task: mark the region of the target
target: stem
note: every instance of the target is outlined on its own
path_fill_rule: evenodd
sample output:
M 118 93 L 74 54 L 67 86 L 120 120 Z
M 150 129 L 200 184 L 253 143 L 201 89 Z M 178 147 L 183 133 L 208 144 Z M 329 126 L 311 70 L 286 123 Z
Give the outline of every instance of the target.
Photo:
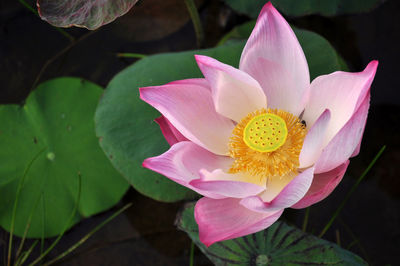
M 197 40 L 197 44 L 198 48 L 202 47 L 204 40 L 204 32 L 200 19 L 198 11 L 195 4 L 193 0 L 185 0 L 186 5 L 187 7 L 194 26 L 196 36 Z
M 11 262 L 12 245 L 14 228 L 15 226 L 15 221 L 16 211 L 19 199 L 23 184 L 25 180 L 26 176 L 32 165 L 43 151 L 45 151 L 46 148 L 41 149 L 28 164 L 18 185 L 16 193 L 16 198 L 14 203 L 11 221 L 10 235 L 8 248 L 7 265 L 8 266 L 10 266 Z
M 340 235 L 340 233 L 338 229 L 336 229 L 335 232 L 337 245 L 340 246 L 341 246 Z
M 42 202 L 42 210 L 43 208 L 42 217 L 42 227 L 41 238 L 40 249 L 40 253 L 41 255 L 44 251 L 45 241 L 45 223 L 46 211 L 44 198 L 43 194 L 43 190 L 42 193 L 42 198 L 41 196 Z
M 35 247 L 38 243 L 40 241 L 36 240 L 31 246 L 28 250 L 27 252 L 23 253 L 23 257 L 22 255 L 21 259 L 17 260 L 17 261 L 15 265 L 16 266 L 23 265 L 23 264 L 29 256 Z
M 92 31 L 84 35 L 78 39 L 72 42 L 62 50 L 55 55 L 51 58 L 45 62 L 45 63 L 41 69 L 32 86 L 31 90 L 33 90 L 36 86 L 44 72 L 50 64 L 52 64 L 55 60 L 68 51 L 78 43 L 82 41 L 97 31 Z
M 47 266 L 52 264 L 61 259 L 72 252 L 86 241 L 95 233 L 112 220 L 127 209 L 132 205 L 132 203 L 128 203 L 123 207 L 119 210 L 109 217 L 104 221 L 95 227 L 95 228 L 82 238 L 76 243 L 67 250 L 52 260 L 44 264 L 43 266 Z
M 36 210 L 38 206 L 38 204 L 41 198 L 41 195 L 36 201 L 36 202 L 33 208 L 32 209 L 28 219 L 27 222 L 23 236 L 20 244 L 15 257 L 16 257 L 17 260 L 22 251 L 26 238 L 28 232 L 30 228 L 31 223 L 33 215 Z
M 29 266 L 33 266 L 40 262 L 57 244 L 60 240 L 66 231 L 69 226 L 72 222 L 78 209 L 79 204 L 80 200 L 81 192 L 81 176 L 78 172 L 78 182 L 79 180 L 78 188 L 78 192 L 77 201 L 72 212 L 70 217 L 64 227 L 62 231 L 57 238 L 50 246 L 50 247 L 46 249 L 46 251 L 41 254 L 38 258 L 31 263 L 30 262 Z
M 192 240 L 191 244 L 190 255 L 190 264 L 188 265 L 193 266 L 194 264 L 194 243 Z
M 139 58 L 141 59 L 147 57 L 147 55 L 135 53 L 117 53 L 117 57 L 135 58 Z
M 321 232 L 318 237 L 321 238 L 326 232 L 330 227 L 340 212 L 343 208 L 347 201 L 367 174 L 374 165 L 378 159 L 382 154 L 386 147 L 386 145 L 384 145 L 373 159 L 368 166 L 361 175 L 351 189 L 346 195 L 345 197 L 329 221 L 326 225 Z
M 306 230 L 308 222 L 309 217 L 310 207 L 309 207 L 307 208 L 306 209 L 305 216 L 303 221 L 302 230 L 304 232 L 306 232 Z

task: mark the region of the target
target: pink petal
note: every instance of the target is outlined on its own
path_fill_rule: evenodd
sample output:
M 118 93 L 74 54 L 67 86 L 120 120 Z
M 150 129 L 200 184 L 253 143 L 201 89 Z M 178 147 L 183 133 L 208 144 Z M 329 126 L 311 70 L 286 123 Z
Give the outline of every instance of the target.
M 257 232 L 266 228 L 273 224 L 280 216 L 284 210 L 268 213 L 258 213 L 249 210 L 239 204 L 239 200 L 230 198 L 217 200 L 206 198 L 202 198 L 197 203 L 195 207 L 195 218 L 199 228 L 199 233 L 200 241 L 207 246 L 209 246 L 216 242 L 239 237 Z
M 335 72 L 331 74 L 318 77 L 311 83 L 310 97 L 304 113 L 303 118 L 306 122 L 311 127 L 325 109 L 329 109 L 331 112 L 331 120 L 329 124 L 325 141 L 325 146 L 345 124 L 349 120 L 360 105 L 369 91 L 372 82 L 375 75 L 378 64 L 378 61 L 372 61 L 363 72 L 356 73 L 340 72 Z
M 224 155 L 228 153 L 228 144 L 234 125 L 232 121 L 216 113 L 209 88 L 205 80 L 193 79 L 192 80 L 178 81 L 167 84 L 163 86 L 140 88 L 140 97 L 163 114 L 180 133 L 188 139 L 216 154 Z
M 300 90 L 297 90 L 299 85 L 294 79 L 291 73 L 287 72 L 280 63 L 273 62 L 263 58 L 258 58 L 257 61 L 252 64 L 248 64 L 247 70 L 253 77 L 259 81 L 265 93 L 268 100 L 268 107 L 271 108 L 282 109 L 298 116 L 303 111 L 306 100 L 306 93 Z
M 354 157 L 358 155 L 360 151 L 361 147 L 361 144 L 362 138 L 361 138 L 359 143 L 351 156 L 352 157 Z M 364 129 L 365 131 L 365 126 Z M 363 133 L 362 134 L 363 136 Z
M 349 161 L 346 161 L 345 163 L 334 169 L 328 172 L 323 173 L 315 175 L 312 183 L 310 188 L 304 197 L 298 202 L 291 207 L 297 209 L 305 208 L 322 200 L 326 198 L 335 188 L 339 184 L 343 177 L 349 164 Z
M 313 178 L 314 172 L 314 168 L 309 168 L 303 172 L 299 174 L 288 184 L 287 184 L 273 200 L 268 202 L 263 200 L 263 195 L 257 196 L 253 196 L 245 198 L 240 201 L 240 204 L 253 211 L 258 212 L 271 212 L 280 210 L 286 208 L 290 207 L 302 199 L 309 189 L 311 185 Z M 264 193 L 268 194 L 268 183 L 267 188 Z
M 321 173 L 329 171 L 337 167 L 345 162 L 352 156 L 359 145 L 365 126 L 368 113 L 370 96 L 369 92 L 362 103 L 352 117 L 334 137 L 324 149 L 320 157 L 315 165 L 315 173 Z
M 161 174 L 176 182 L 197 192 L 202 195 L 214 198 L 222 198 L 224 197 L 193 187 L 190 183 L 192 180 L 201 178 L 199 174 L 200 169 L 206 169 L 210 171 L 219 168 L 226 168 L 232 163 L 232 159 L 228 157 L 216 155 L 189 141 L 183 141 L 175 144 L 166 152 L 160 156 L 148 158 L 143 162 L 143 167 L 144 167 Z
M 190 184 L 195 188 L 217 194 L 226 197 L 238 198 L 242 198 L 258 194 L 265 190 L 265 178 L 263 182 L 251 183 L 251 181 L 261 181 L 258 179 L 250 178 L 242 174 L 230 174 L 225 172 L 220 169 L 217 169 L 211 172 L 203 169 L 199 172 L 201 177 L 202 178 L 191 181 Z
M 196 55 L 196 60 L 205 78 L 209 83 L 211 88 L 215 109 L 218 113 L 235 121 L 238 122 L 244 118 L 249 113 L 262 108 L 266 108 L 266 98 L 263 91 L 257 81 L 247 74 L 231 66 L 222 63 L 210 57 L 200 55 Z
M 304 105 L 304 101 L 310 84 L 309 72 L 307 62 L 303 51 L 294 33 L 289 25 L 274 7 L 268 2 L 263 8 L 259 16 L 255 27 L 242 53 L 239 69 L 245 71 L 258 81 L 264 90 L 267 97 L 269 107 L 284 109 L 296 115 L 300 114 Z
M 181 141 L 185 141 L 187 140 L 164 116 L 162 116 L 160 117 L 155 119 L 156 123 L 159 125 L 162 132 L 165 138 L 170 145 L 171 146 L 176 143 Z
M 304 141 L 302 149 L 300 155 L 299 159 L 300 163 L 300 168 L 305 168 L 310 166 L 314 164 L 317 160 L 322 152 L 327 128 L 329 126 L 330 116 L 330 112 L 327 108 L 317 120 L 314 124 L 309 130 Z
M 205 196 L 212 198 L 216 198 L 233 197 L 240 198 L 258 194 L 266 188 L 262 183 L 257 184 L 248 182 L 254 180 L 239 174 L 229 174 L 222 171 L 229 169 L 233 159 L 225 156 L 219 156 L 212 153 L 189 141 L 183 141 L 173 145 L 167 152 L 159 156 L 146 159 L 143 163 L 143 166 L 161 174 L 180 184 L 189 188 Z

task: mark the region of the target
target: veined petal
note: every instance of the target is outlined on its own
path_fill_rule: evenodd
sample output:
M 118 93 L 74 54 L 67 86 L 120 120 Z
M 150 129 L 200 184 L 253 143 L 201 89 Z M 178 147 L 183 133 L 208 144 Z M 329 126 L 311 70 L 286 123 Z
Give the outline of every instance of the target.
M 363 72 L 356 73 L 342 72 L 335 72 L 331 74 L 318 77 L 312 82 L 309 99 L 304 112 L 303 118 L 306 122 L 308 126 L 312 126 L 325 109 L 329 109 L 331 112 L 331 118 L 324 142 L 325 146 L 345 124 L 349 120 L 365 98 L 367 94 L 375 75 L 378 64 L 378 61 L 371 61 Z
M 173 82 L 160 86 L 140 88 L 140 98 L 145 101 L 162 113 L 180 133 L 188 139 L 216 154 L 224 155 L 228 153 L 228 144 L 234 125 L 232 121 L 218 114 L 215 110 L 210 90 L 206 81 L 197 79 L 188 80 Z
M 309 88 L 309 84 L 306 88 L 305 86 L 304 91 L 298 89 L 299 84 L 295 81 L 291 73 L 290 73 L 279 63 L 262 58 L 259 58 L 251 64 L 247 64 L 247 68 L 246 71 L 250 73 L 261 85 L 268 100 L 268 108 L 282 109 L 291 113 L 297 116 L 304 110 L 308 88 Z
M 187 140 L 164 116 L 162 116 L 155 119 L 155 122 L 159 125 L 162 132 L 165 138 L 170 145 L 171 146 L 176 143 L 182 141 L 187 141 Z
M 368 113 L 370 96 L 368 93 L 358 109 L 342 128 L 333 138 L 323 150 L 321 155 L 315 165 L 315 173 L 321 173 L 329 171 L 337 167 L 345 162 L 352 156 L 359 145 L 361 139 L 363 134 L 366 122 Z
M 305 208 L 318 202 L 326 198 L 336 187 L 339 184 L 343 177 L 349 164 L 349 161 L 346 161 L 345 163 L 334 169 L 328 172 L 323 173 L 315 175 L 312 183 L 309 190 L 303 198 L 298 202 L 291 207 L 297 209 Z
M 240 204 L 253 211 L 258 212 L 271 212 L 280 210 L 286 208 L 290 207 L 302 199 L 309 189 L 311 185 L 313 178 L 314 172 L 314 168 L 308 168 L 303 172 L 299 174 L 284 187 L 272 200 L 268 201 L 267 200 L 271 199 L 275 191 L 272 192 L 268 190 L 268 183 L 267 188 L 261 195 L 248 197 L 241 200 Z M 274 179 L 272 178 L 271 182 L 274 182 Z
M 209 83 L 211 90 L 216 112 L 226 117 L 238 122 L 242 119 L 249 113 L 262 108 L 266 108 L 266 97 L 258 82 L 246 73 L 228 65 L 222 63 L 210 57 L 200 55 L 196 55 L 196 60 L 205 78 Z
M 330 112 L 327 108 L 321 115 L 310 129 L 307 134 L 305 138 L 299 159 L 300 164 L 299 168 L 305 168 L 310 166 L 314 164 L 318 159 L 324 147 L 324 143 L 326 131 L 329 125 L 330 117 Z
M 190 183 L 193 187 L 227 197 L 236 198 L 243 198 L 261 193 L 265 188 L 265 179 L 250 177 L 244 174 L 240 173 L 234 174 L 230 174 L 225 172 L 221 169 L 217 169 L 211 172 L 203 169 L 199 172 L 201 177 L 202 178 L 191 181 Z
M 156 157 L 147 158 L 143 163 L 143 167 L 144 167 L 161 174 L 176 182 L 197 192 L 205 196 L 213 198 L 221 198 L 225 197 L 193 187 L 190 183 L 192 180 L 201 178 L 199 172 L 202 168 L 211 171 L 218 168 L 227 168 L 231 161 L 230 157 L 220 156 L 216 155 L 189 141 L 183 141 L 173 145 L 168 151 L 163 154 Z
M 262 213 L 254 212 L 240 205 L 238 199 L 227 198 L 218 200 L 207 198 L 202 198 L 197 203 L 195 207 L 195 218 L 199 228 L 199 236 L 201 242 L 208 246 L 216 242 L 239 237 L 260 231 L 270 226 L 279 218 L 283 211 L 283 210 L 267 213 Z
M 257 20 L 256 26 L 246 44 L 241 56 L 239 69 L 245 71 L 258 81 L 267 95 L 268 105 L 278 108 L 282 108 L 296 115 L 301 113 L 305 98 L 310 85 L 310 80 L 307 62 L 303 51 L 292 29 L 286 21 L 272 5 L 271 3 L 267 3 L 263 8 Z

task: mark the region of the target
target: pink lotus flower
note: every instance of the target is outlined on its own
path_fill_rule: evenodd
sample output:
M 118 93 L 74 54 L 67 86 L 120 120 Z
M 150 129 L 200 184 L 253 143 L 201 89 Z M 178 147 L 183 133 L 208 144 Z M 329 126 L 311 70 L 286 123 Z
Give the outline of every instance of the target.
M 322 200 L 329 195 L 341 180 L 349 163 L 349 158 L 358 154 L 369 108 L 370 88 L 379 62 L 371 61 L 363 72 L 356 73 L 338 72 L 318 77 L 310 83 L 308 66 L 302 49 L 289 25 L 270 2 L 263 8 L 252 33 L 242 53 L 239 70 L 209 57 L 200 55 L 194 56 L 205 78 L 175 81 L 162 86 L 140 88 L 141 98 L 159 111 L 163 116 L 157 119 L 163 133 L 171 148 L 162 155 L 144 160 L 143 166 L 164 175 L 174 181 L 195 191 L 204 196 L 195 205 L 195 218 L 199 227 L 200 240 L 208 246 L 215 242 L 247 235 L 267 228 L 279 218 L 285 208 L 304 208 Z

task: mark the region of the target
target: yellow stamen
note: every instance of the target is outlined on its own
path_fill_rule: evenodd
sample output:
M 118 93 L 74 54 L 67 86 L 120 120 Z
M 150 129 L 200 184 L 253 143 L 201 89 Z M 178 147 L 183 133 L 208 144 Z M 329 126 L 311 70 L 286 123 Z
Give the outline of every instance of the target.
M 299 156 L 306 133 L 306 128 L 297 117 L 285 111 L 273 109 L 261 109 L 249 114 L 238 123 L 234 129 L 230 142 L 230 156 L 235 159 L 230 170 L 231 173 L 246 172 L 253 176 L 264 177 L 282 176 L 292 172 L 296 172 L 299 165 Z

